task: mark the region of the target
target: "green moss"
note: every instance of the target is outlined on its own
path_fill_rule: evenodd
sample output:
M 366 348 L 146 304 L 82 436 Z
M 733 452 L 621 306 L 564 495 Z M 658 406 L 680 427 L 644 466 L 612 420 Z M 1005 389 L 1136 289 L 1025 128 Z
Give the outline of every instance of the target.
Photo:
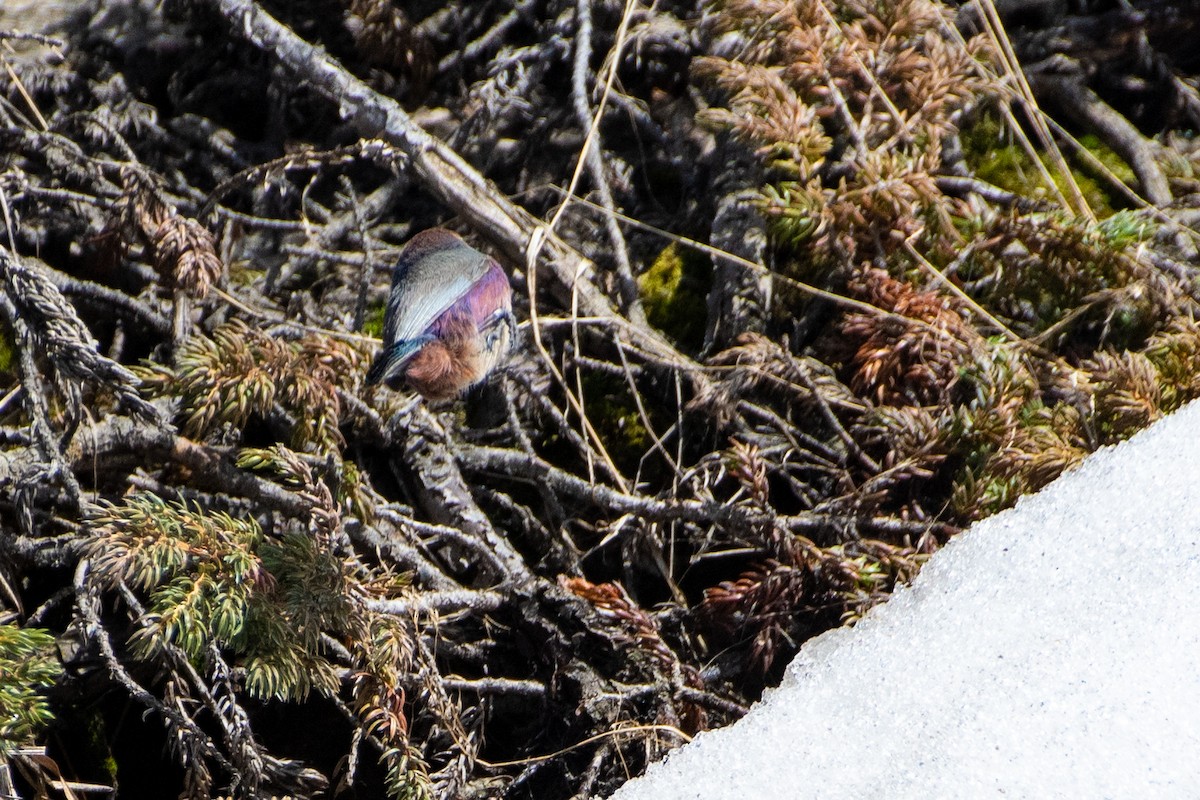
M 365 314 L 361 331 L 363 335 L 377 337 L 381 337 L 383 331 L 386 308 L 385 304 L 382 304 L 377 307 L 371 309 Z
M 589 420 L 608 449 L 610 455 L 622 470 L 636 468 L 641 458 L 651 445 L 652 439 L 642 419 L 627 383 L 621 376 L 603 373 L 593 373 L 583 376 L 583 393 Z
M 649 269 L 638 278 L 639 293 L 651 324 L 673 338 L 683 349 L 695 352 L 702 346 L 707 316 L 707 297 L 712 281 L 711 263 L 707 257 L 673 243 L 661 252 Z
M 1045 187 L 1031 160 L 1022 148 L 1005 134 L 1000 124 L 994 117 L 984 116 L 969 127 L 961 130 L 960 137 L 964 155 L 968 164 L 977 177 L 1002 188 L 1025 195 L 1044 192 Z
M 11 330 L 7 324 L 0 324 L 0 375 L 12 373 L 16 372 L 16 361 L 15 340 Z
M 88 752 L 92 756 L 97 767 L 105 776 L 110 784 L 116 785 L 118 777 L 118 765 L 108 744 L 109 736 L 108 728 L 102 715 L 94 709 L 85 712 L 88 747 Z
M 1036 164 L 1019 142 L 1015 141 L 996 117 L 985 116 L 961 132 L 963 151 L 968 164 L 980 179 L 1025 197 L 1037 197 L 1047 195 L 1050 190 Z M 1070 171 L 1084 198 L 1098 217 L 1106 217 L 1125 204 L 1124 197 L 1109 190 L 1107 180 L 1101 177 L 1100 171 L 1084 157 L 1070 157 Z M 1110 148 L 1091 133 L 1078 137 L 1079 144 L 1110 172 L 1127 185 L 1136 186 L 1136 179 L 1130 167 Z M 1039 157 L 1060 192 L 1069 197 L 1069 189 L 1062 173 L 1045 154 L 1039 152 Z
M 231 284 L 242 286 L 252 286 L 256 281 L 265 277 L 267 271 L 260 269 L 252 269 L 248 265 L 254 263 L 252 260 L 240 260 L 229 263 L 228 267 L 228 278 Z
M 1137 186 L 1137 180 L 1132 168 L 1114 151 L 1100 140 L 1095 134 L 1088 133 L 1078 137 L 1079 143 L 1103 165 L 1105 169 L 1128 186 Z M 1081 171 L 1098 177 L 1096 168 L 1088 163 L 1081 163 Z

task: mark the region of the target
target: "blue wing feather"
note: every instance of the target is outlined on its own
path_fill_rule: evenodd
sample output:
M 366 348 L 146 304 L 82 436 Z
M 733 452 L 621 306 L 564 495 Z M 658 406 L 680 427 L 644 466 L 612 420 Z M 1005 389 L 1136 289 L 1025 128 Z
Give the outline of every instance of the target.
M 371 385 L 387 381 L 392 378 L 401 376 L 404 368 L 408 362 L 424 345 L 433 340 L 433 336 L 422 336 L 414 339 L 403 340 L 392 344 L 384 348 L 376 357 L 372 363 L 366 377 L 366 384 Z
M 422 232 L 412 239 L 401 254 L 394 273 L 391 294 L 386 311 L 383 338 L 385 348 L 397 342 L 413 339 L 425 334 L 430 325 L 457 301 L 486 273 L 490 259 L 469 246 L 456 235 L 441 229 Z

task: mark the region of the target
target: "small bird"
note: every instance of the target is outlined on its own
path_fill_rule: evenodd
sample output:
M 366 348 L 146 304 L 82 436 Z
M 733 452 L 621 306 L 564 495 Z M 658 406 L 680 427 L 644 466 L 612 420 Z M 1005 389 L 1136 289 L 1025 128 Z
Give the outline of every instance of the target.
M 458 235 L 441 227 L 417 233 L 403 248 L 395 268 L 384 323 L 382 349 L 373 362 L 366 377 L 367 385 L 384 383 L 395 390 L 406 384 L 430 401 L 452 398 L 482 381 L 500 364 L 515 339 L 516 325 L 512 310 L 512 290 L 506 273 L 496 261 L 466 244 Z

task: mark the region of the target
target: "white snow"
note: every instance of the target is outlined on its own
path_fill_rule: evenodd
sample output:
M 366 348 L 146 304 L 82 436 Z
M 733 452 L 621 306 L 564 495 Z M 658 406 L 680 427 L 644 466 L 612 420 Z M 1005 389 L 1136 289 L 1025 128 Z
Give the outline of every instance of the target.
M 931 559 L 911 588 L 899 591 L 852 629 L 833 631 L 807 643 L 792 664 L 782 685 L 733 727 L 702 734 L 614 794 L 614 800 L 681 800 L 745 798 L 1200 798 L 1200 400 L 1116 447 L 1102 450 L 1038 494 L 966 531 Z

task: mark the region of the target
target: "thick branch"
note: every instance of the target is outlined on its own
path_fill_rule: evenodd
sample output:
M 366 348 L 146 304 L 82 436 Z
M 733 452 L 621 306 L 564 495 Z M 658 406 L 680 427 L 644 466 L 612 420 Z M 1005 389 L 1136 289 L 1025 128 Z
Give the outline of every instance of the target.
M 414 473 L 414 482 L 421 504 L 434 522 L 455 527 L 488 548 L 507 582 L 524 585 L 536 580 L 523 558 L 495 528 L 487 516 L 474 501 L 468 484 L 450 454 L 444 429 L 423 404 L 416 404 L 403 421 L 402 448 L 405 463 Z
M 136 456 L 144 466 L 158 461 L 174 463 L 189 468 L 197 486 L 253 500 L 290 516 L 307 517 L 311 505 L 295 494 L 238 468 L 212 448 L 177 435 L 169 428 L 141 422 L 129 417 L 110 415 L 99 423 L 82 426 L 65 456 L 77 474 L 92 475 L 100 465 L 117 456 L 127 454 Z M 19 483 L 30 468 L 40 463 L 42 456 L 35 447 L 20 447 L 0 451 L 0 490 L 9 490 Z

